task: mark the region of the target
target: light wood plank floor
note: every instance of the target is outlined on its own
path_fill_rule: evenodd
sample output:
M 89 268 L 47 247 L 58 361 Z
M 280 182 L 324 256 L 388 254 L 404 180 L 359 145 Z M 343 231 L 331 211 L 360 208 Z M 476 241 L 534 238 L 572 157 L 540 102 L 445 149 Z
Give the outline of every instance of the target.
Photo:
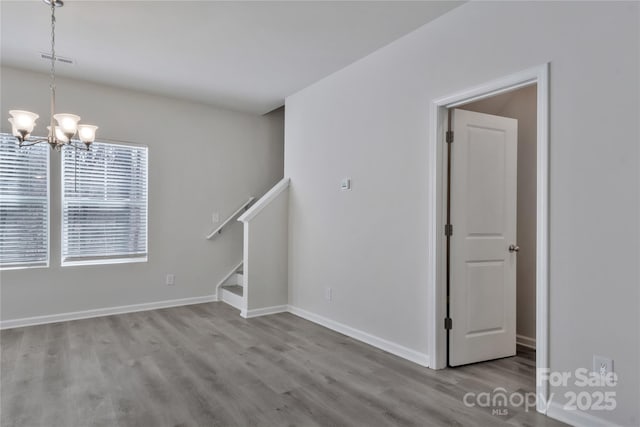
M 528 354 L 481 364 L 439 371 L 421 367 L 287 313 L 246 320 L 241 318 L 236 310 L 220 302 L 1 331 L 1 423 L 2 427 L 73 426 L 340 426 L 559 426 L 563 424 L 521 408 L 508 408 L 508 415 L 492 415 L 490 408 L 467 408 L 461 400 L 466 392 L 490 392 L 497 387 L 523 392 L 534 391 L 534 362 Z

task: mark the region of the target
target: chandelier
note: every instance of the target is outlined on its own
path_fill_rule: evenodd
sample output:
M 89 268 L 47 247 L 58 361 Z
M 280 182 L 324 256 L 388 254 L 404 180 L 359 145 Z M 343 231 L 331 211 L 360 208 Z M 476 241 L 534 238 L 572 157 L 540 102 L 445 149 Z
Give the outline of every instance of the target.
M 51 44 L 50 93 L 50 106 L 51 112 L 48 129 L 48 137 L 32 137 L 31 134 L 35 127 L 39 115 L 25 110 L 9 110 L 11 116 L 8 120 L 11 124 L 13 137 L 14 135 L 21 146 L 29 146 L 44 142 L 48 143 L 52 149 L 59 151 L 66 145 L 88 150 L 95 139 L 95 133 L 98 127 L 93 125 L 79 124 L 81 118 L 75 114 L 55 113 L 55 96 L 56 92 L 55 69 L 56 56 L 55 51 L 55 8 L 64 6 L 63 0 L 43 0 L 51 9 Z M 81 143 L 73 139 L 77 136 Z

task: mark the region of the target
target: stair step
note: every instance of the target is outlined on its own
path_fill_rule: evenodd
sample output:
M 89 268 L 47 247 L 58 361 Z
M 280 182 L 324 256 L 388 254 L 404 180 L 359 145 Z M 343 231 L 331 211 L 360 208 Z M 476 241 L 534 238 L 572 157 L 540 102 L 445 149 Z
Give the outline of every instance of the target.
M 221 287 L 221 294 L 220 294 L 222 301 L 242 311 L 246 309 L 244 300 L 243 295 L 243 288 L 238 285 L 226 285 Z
M 234 294 L 239 296 L 243 296 L 243 287 L 239 285 L 228 285 L 226 286 L 222 286 L 222 289 L 230 292 Z
M 227 279 L 222 286 L 224 287 L 228 287 L 237 285 L 239 286 L 243 286 L 243 275 L 239 273 L 235 273 L 228 278 Z

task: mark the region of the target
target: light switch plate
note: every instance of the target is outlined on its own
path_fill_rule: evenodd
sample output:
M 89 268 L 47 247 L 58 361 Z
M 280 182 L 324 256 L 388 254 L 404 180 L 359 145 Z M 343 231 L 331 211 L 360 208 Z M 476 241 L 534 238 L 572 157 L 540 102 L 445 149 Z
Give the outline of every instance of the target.
M 351 188 L 351 179 L 349 178 L 344 178 L 341 182 L 341 190 L 350 190 Z

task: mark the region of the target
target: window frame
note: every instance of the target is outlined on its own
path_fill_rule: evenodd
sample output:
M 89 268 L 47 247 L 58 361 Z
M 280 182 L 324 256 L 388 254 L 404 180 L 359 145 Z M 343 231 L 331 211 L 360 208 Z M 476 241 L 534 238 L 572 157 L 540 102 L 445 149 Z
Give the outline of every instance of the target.
M 44 148 L 46 152 L 46 214 L 45 216 L 46 224 L 45 228 L 46 232 L 46 239 L 45 237 L 46 246 L 45 250 L 46 258 L 44 262 L 39 262 L 12 264 L 4 266 L 0 263 L 0 271 L 7 271 L 29 269 L 49 268 L 51 260 L 51 182 L 51 151 L 47 144 Z M 4 138 L 7 137 L 14 139 L 16 138 L 10 133 L 1 132 L 0 136 Z M 18 145 L 17 139 L 14 144 Z
M 64 154 L 61 149 L 60 164 L 60 263 L 61 267 L 91 266 L 121 264 L 146 263 L 149 257 L 149 150 L 148 145 L 129 142 L 109 140 L 96 140 L 94 143 L 140 148 L 146 150 L 145 163 L 146 176 L 144 190 L 146 195 L 145 200 L 145 211 L 144 222 L 146 227 L 145 240 L 145 256 L 110 255 L 100 256 L 89 256 L 84 259 L 75 256 L 73 260 L 65 260 L 64 254 L 65 234 L 64 236 L 65 206 L 65 187 L 64 183 L 65 177 L 65 169 Z

